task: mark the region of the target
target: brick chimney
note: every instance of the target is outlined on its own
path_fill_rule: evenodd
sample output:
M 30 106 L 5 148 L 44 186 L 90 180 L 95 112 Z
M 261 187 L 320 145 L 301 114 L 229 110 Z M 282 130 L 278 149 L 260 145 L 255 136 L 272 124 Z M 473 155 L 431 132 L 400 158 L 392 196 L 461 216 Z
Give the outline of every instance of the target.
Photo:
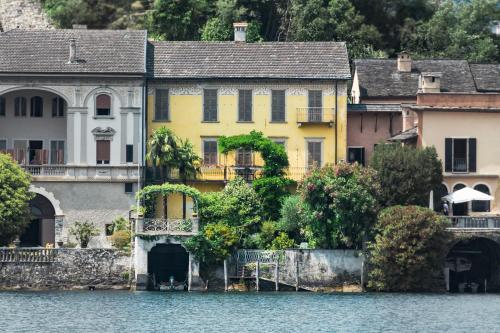
M 412 66 L 412 62 L 410 54 L 404 51 L 398 54 L 397 62 L 397 66 L 398 72 L 411 72 Z
M 238 23 L 233 23 L 234 31 L 234 41 L 237 42 L 246 42 L 246 32 L 248 25 L 248 23 L 244 22 L 236 22 Z
M 437 72 L 423 72 L 420 74 L 419 83 L 419 87 L 418 91 L 422 93 L 439 93 L 440 91 L 440 82 L 442 74 L 443 73 Z

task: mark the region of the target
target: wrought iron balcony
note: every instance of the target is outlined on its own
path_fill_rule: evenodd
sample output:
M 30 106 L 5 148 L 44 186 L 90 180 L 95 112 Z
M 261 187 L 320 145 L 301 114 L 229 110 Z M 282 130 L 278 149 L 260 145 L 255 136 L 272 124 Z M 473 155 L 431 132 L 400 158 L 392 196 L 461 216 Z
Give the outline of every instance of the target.
M 136 234 L 155 235 L 170 235 L 189 236 L 197 233 L 199 226 L 199 218 L 195 217 L 187 219 L 171 218 L 140 218 L 136 220 Z
M 335 108 L 309 107 L 305 107 L 303 108 L 297 108 L 297 123 L 299 127 L 306 124 L 328 124 L 329 126 L 333 126 L 335 119 Z
M 454 229 L 500 229 L 500 216 L 453 216 L 449 218 Z
M 468 172 L 467 161 L 467 159 L 465 158 L 454 158 L 453 161 L 453 172 Z

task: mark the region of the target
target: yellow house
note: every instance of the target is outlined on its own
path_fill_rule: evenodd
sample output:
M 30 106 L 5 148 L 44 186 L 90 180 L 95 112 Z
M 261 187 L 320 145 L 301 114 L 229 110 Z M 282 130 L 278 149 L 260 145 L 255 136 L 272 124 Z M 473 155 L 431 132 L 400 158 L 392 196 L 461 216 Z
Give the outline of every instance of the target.
M 148 64 L 150 75 L 148 82 L 147 115 L 148 138 L 155 129 L 164 126 L 173 130 L 178 137 L 190 140 L 203 161 L 202 173 L 190 183 L 201 191 L 213 191 L 222 189 L 226 181 L 239 175 L 250 180 L 259 176 L 262 161 L 258 153 L 241 150 L 227 156 L 219 153 L 217 146 L 217 137 L 246 134 L 253 130 L 259 131 L 285 147 L 289 160 L 288 176 L 299 181 L 308 168 L 346 160 L 347 80 L 351 78 L 345 43 L 330 42 L 282 43 L 245 43 L 243 26 L 243 36 L 236 34 L 239 40 L 234 42 L 151 42 L 150 47 L 154 56 Z M 178 213 L 169 208 L 169 215 Z

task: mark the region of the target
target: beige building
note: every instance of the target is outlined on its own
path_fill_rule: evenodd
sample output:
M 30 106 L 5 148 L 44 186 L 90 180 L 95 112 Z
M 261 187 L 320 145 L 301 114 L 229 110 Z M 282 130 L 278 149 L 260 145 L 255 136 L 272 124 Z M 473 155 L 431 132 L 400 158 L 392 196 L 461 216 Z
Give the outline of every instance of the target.
M 403 111 L 416 112 L 418 119 L 418 146 L 426 147 L 431 146 L 435 147 L 443 164 L 444 178 L 442 191 L 435 197 L 440 198 L 441 196 L 467 186 L 496 197 L 492 203 L 486 202 L 476 202 L 453 205 L 453 215 L 473 215 L 491 211 L 497 213 L 500 209 L 500 190 L 499 186 L 500 168 L 500 137 L 498 133 L 498 125 L 500 121 L 500 93 L 422 93 L 418 95 L 416 105 L 409 105 L 403 106 Z

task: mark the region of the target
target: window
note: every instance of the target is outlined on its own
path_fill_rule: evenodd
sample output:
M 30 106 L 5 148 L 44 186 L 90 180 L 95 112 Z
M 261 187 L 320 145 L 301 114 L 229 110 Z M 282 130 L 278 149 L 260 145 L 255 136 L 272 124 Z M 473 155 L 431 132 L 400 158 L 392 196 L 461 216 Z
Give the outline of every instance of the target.
M 239 90 L 238 116 L 238 121 L 243 122 L 251 122 L 252 120 L 252 90 Z
M 214 138 L 209 140 L 203 140 L 203 164 L 208 165 L 216 165 L 218 162 L 217 141 Z
M 251 149 L 250 149 L 241 148 L 237 150 L 236 159 L 236 165 L 241 166 L 252 166 L 253 164 L 253 153 Z
M 490 210 L 490 201 L 472 201 L 472 211 L 475 212 L 489 212 Z M 479 184 L 475 186 L 474 185 L 474 189 L 480 192 L 490 195 L 489 187 L 483 184 Z
M 349 147 L 348 150 L 348 162 L 350 163 L 354 163 L 356 162 L 361 165 L 365 165 L 365 148 L 363 147 Z
M 43 117 L 43 100 L 41 97 L 37 96 L 31 98 L 31 105 L 30 116 L 33 117 Z
M 108 236 L 112 236 L 114 231 L 114 227 L 113 224 L 105 224 L 105 235 Z
M 169 119 L 169 90 L 167 89 L 156 89 L 155 96 L 155 120 L 160 121 L 168 121 Z
M 463 138 L 445 138 L 445 172 L 476 172 L 476 150 L 477 142 L 475 138 L 471 138 L 467 139 Z
M 60 97 L 56 97 L 52 99 L 52 117 L 64 117 L 66 107 L 66 103 L 64 99 Z
M 311 140 L 307 142 L 307 165 L 309 168 L 314 167 L 321 167 L 322 165 L 322 141 L 315 140 L 313 141 Z
M 125 183 L 125 193 L 133 193 L 133 183 Z
M 218 106 L 217 93 L 217 89 L 204 89 L 204 102 L 203 117 L 203 121 L 212 122 L 213 120 L 213 122 L 217 121 Z
M 285 149 L 286 147 L 286 139 L 282 138 L 272 138 L 271 140 L 276 144 L 283 146 Z
M 57 141 L 51 141 L 50 152 L 50 163 L 53 164 L 64 164 L 65 162 L 65 158 L 64 141 L 60 140 L 55 140 Z
M 285 91 L 283 90 L 272 90 L 272 103 L 271 121 L 276 122 L 284 122 L 286 117 L 285 116 Z
M 5 151 L 7 148 L 7 141 L 5 140 L 0 140 L 0 151 Z
M 308 120 L 311 122 L 321 122 L 322 120 L 322 91 L 320 90 L 310 90 L 308 96 Z
M 0 96 L 0 116 L 5 116 L 6 114 L 6 101 L 4 97 Z
M 110 162 L 110 141 L 106 140 L 97 140 L 96 143 L 96 163 L 99 164 L 109 164 Z
M 132 163 L 133 161 L 133 151 L 134 146 L 130 144 L 126 145 L 126 163 Z
M 26 117 L 27 114 L 26 109 L 27 102 L 25 97 L 16 97 L 14 100 L 14 107 L 15 117 Z
M 106 94 L 98 94 L 96 98 L 96 116 L 103 116 L 101 117 L 111 116 L 111 96 Z

